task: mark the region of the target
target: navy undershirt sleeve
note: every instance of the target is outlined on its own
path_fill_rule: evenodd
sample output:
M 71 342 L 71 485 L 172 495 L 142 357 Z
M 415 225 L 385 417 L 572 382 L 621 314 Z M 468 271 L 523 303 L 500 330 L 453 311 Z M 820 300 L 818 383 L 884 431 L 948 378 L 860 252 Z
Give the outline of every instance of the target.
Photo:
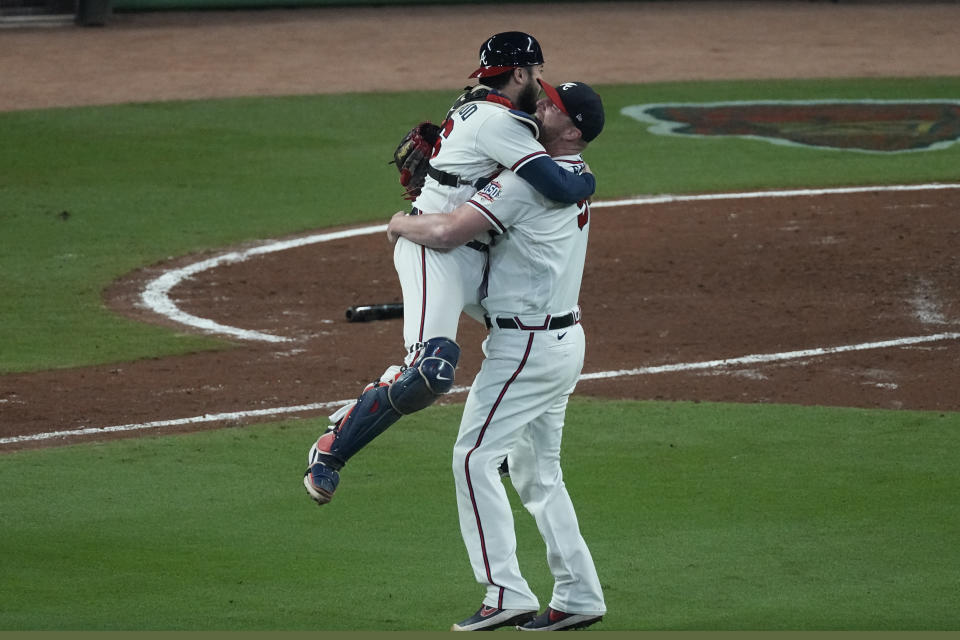
M 518 169 L 516 173 L 544 196 L 554 201 L 566 203 L 577 203 L 590 197 L 594 193 L 596 186 L 595 177 L 589 173 L 579 175 L 564 169 L 549 157 L 544 156 L 533 159 Z

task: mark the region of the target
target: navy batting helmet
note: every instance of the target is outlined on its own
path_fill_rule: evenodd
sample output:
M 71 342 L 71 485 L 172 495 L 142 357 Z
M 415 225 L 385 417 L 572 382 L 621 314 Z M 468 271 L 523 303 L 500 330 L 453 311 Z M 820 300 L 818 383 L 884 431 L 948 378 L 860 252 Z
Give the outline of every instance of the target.
M 513 31 L 495 34 L 482 45 L 479 52 L 480 67 L 468 77 L 473 78 L 479 78 L 498 75 L 519 67 L 538 65 L 544 63 L 541 47 L 535 38 L 526 33 Z

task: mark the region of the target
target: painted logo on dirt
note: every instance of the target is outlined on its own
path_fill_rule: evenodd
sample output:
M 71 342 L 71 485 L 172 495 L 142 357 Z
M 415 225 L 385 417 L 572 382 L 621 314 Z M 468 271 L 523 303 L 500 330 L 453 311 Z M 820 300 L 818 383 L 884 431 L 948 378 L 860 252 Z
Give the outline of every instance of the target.
M 835 100 L 831 101 L 786 101 L 650 104 L 627 106 L 620 112 L 639 121 L 654 124 L 648 131 L 661 135 L 706 136 L 733 136 L 762 139 L 773 143 L 878 153 L 894 153 L 940 149 L 954 144 L 960 137 L 960 101 L 944 100 L 894 101 L 869 100 Z

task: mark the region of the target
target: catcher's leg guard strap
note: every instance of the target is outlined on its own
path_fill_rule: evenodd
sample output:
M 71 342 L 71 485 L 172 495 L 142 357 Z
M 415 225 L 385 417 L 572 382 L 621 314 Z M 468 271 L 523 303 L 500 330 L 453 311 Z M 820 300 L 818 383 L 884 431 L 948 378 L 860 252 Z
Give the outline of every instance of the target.
M 336 430 L 329 452 L 319 451 L 318 460 L 338 471 L 347 460 L 400 418 L 402 414 L 393 408 L 389 399 L 389 385 L 381 383 L 364 391 Z
M 357 452 L 404 415 L 423 409 L 433 403 L 438 396 L 449 391 L 453 384 L 454 372 L 460 353 L 459 347 L 452 341 L 445 338 L 436 338 L 425 342 L 423 351 L 414 364 L 403 371 L 392 384 L 383 382 L 364 391 L 351 411 L 346 415 L 338 428 L 329 451 L 318 451 L 318 461 L 338 470 Z
M 394 409 L 404 415 L 418 411 L 432 404 L 437 397 L 449 391 L 453 387 L 455 369 L 460 355 L 460 349 L 456 343 L 446 338 L 433 338 L 424 343 L 421 354 L 414 363 L 403 372 L 389 388 L 389 399 Z

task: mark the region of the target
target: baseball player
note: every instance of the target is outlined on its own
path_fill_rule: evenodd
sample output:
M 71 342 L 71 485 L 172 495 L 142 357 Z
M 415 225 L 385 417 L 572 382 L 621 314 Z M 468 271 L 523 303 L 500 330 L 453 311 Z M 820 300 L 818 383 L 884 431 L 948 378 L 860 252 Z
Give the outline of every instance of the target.
M 331 416 L 332 425 L 310 449 L 304 483 L 309 496 L 320 505 L 329 502 L 339 482 L 339 471 L 348 459 L 402 416 L 427 407 L 452 387 L 460 350 L 455 340 L 462 310 L 481 322 L 484 314 L 478 303 L 487 261 L 489 234 L 483 233 L 448 251 L 439 252 L 405 240 L 395 243 L 394 262 L 402 287 L 404 311 L 404 340 L 407 353 L 402 366 L 390 366 L 380 379 L 368 385 L 355 403 L 346 406 Z M 449 211 L 462 204 L 503 167 L 509 168 L 539 193 L 552 200 L 573 203 L 589 197 L 596 187 L 593 175 L 569 173 L 553 161 L 538 141 L 539 122 L 531 113 L 536 110 L 543 59 L 540 45 L 532 36 L 517 31 L 493 35 L 480 47 L 480 66 L 471 76 L 481 80 L 458 98 L 442 123 L 424 184 L 414 202 L 410 213 Z
M 515 624 L 519 630 L 567 630 L 585 627 L 602 619 L 606 608 L 595 566 L 580 532 L 573 505 L 563 483 L 559 457 L 566 405 L 581 373 L 584 355 L 584 335 L 578 303 L 591 214 L 587 201 L 569 205 L 547 200 L 513 172 L 504 171 L 463 205 L 434 224 L 425 216 L 394 215 L 388 227 L 388 238 L 398 237 L 439 248 L 454 246 L 479 232 L 493 232 L 487 295 L 482 301 L 490 332 L 483 345 L 485 358 L 469 393 L 454 450 L 453 463 L 461 531 L 477 581 L 487 588 L 481 608 L 472 616 L 452 626 L 455 631 L 489 630 Z M 588 85 L 573 82 L 554 88 L 542 82 L 547 97 L 539 102 L 537 113 L 543 125 L 542 143 L 555 159 L 574 174 L 586 170 L 580 152 L 603 130 L 604 114 L 600 98 Z M 520 573 L 511 508 L 497 468 L 509 453 L 511 480 L 526 509 L 534 516 L 547 548 L 548 563 L 555 581 L 549 606 L 538 616 L 539 602 Z

